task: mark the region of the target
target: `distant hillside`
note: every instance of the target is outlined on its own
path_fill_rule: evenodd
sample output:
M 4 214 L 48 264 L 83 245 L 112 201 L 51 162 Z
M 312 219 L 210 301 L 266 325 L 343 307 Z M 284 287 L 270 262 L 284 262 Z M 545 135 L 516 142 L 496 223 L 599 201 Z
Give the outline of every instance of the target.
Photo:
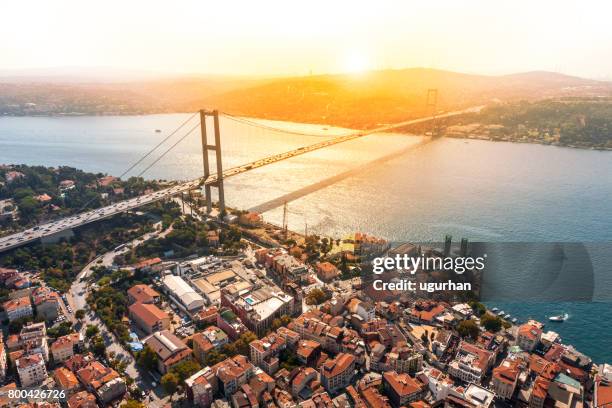
M 0 114 L 18 115 L 41 114 L 131 114 L 186 111 L 194 111 L 203 107 L 215 108 L 235 114 L 254 117 L 339 125 L 358 128 L 367 128 L 382 123 L 392 123 L 426 114 L 426 95 L 429 88 L 438 88 L 438 110 L 448 110 L 497 100 L 510 101 L 522 99 L 534 100 L 552 97 L 612 95 L 612 84 L 547 72 L 534 72 L 500 76 L 483 76 L 420 68 L 377 71 L 361 75 L 332 75 L 263 79 L 252 79 L 221 77 L 195 77 L 119 83 L 60 84 L 56 83 L 3 83 L 0 77 Z
M 245 89 L 238 89 L 199 100 L 187 105 L 189 111 L 201 105 L 218 107 L 223 110 L 248 116 L 316 123 L 326 123 L 358 128 L 371 127 L 381 123 L 393 123 L 426 114 L 426 95 L 429 88 L 438 89 L 438 110 L 449 110 L 499 100 L 505 101 L 522 99 L 533 100 L 552 97 L 610 95 L 612 91 L 612 84 L 551 73 L 539 72 L 502 76 L 487 76 L 463 74 L 437 70 L 417 69 L 377 71 L 363 76 L 333 75 L 280 79 Z

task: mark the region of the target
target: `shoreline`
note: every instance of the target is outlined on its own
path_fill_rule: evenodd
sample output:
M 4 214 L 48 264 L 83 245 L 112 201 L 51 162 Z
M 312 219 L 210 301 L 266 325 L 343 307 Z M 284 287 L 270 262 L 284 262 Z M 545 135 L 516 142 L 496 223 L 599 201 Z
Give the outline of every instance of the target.
M 193 113 L 191 112 L 175 111 L 177 112 L 126 113 L 102 113 L 98 114 L 86 113 L 47 114 L 35 115 L 0 115 L 0 120 L 3 118 L 85 118 L 89 117 L 94 118 L 109 117 L 140 117 L 166 115 L 181 115 Z M 588 150 L 604 152 L 612 151 L 612 147 L 581 146 L 577 145 L 553 143 L 546 143 L 535 140 L 519 140 L 497 139 L 484 136 L 472 135 L 459 136 L 457 135 L 443 135 L 439 138 L 445 138 L 463 140 L 469 141 L 470 140 L 524 144 L 530 144 L 580 150 Z M 353 130 L 360 130 L 358 129 L 347 127 L 341 124 L 335 124 L 327 122 L 316 123 L 300 122 L 290 120 L 274 118 L 263 118 L 244 115 L 237 116 L 252 120 L 280 122 L 308 126 L 327 126 L 337 128 Z M 395 131 L 394 133 L 403 134 L 409 136 L 420 136 L 411 132 Z M 361 130 L 367 130 L 367 128 Z

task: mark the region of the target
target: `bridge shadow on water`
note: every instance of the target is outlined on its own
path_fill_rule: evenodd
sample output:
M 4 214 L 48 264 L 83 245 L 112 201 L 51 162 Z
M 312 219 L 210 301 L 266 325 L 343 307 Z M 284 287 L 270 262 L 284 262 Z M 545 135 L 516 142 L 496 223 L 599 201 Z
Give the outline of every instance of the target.
M 276 198 L 250 208 L 249 211 L 260 213 L 260 214 L 274 209 L 283 206 L 285 202 L 289 203 L 307 195 L 325 188 L 350 177 L 368 170 L 370 170 L 389 161 L 400 157 L 425 145 L 437 140 L 437 138 L 428 138 L 418 143 L 368 162 L 356 167 L 327 178 Z

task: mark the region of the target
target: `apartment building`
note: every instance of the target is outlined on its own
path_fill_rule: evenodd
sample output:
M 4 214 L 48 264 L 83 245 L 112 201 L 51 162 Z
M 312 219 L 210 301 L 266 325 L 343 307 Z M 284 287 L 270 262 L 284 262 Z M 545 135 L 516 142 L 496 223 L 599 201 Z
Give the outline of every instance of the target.
M 28 317 L 33 316 L 33 310 L 30 298 L 29 296 L 25 296 L 18 298 L 9 300 L 3 303 L 3 308 L 6 314 L 9 321 L 13 321 L 24 317 Z
M 82 348 L 83 344 L 83 335 L 80 333 L 71 333 L 71 334 L 60 337 L 51 345 L 51 353 L 53 357 L 54 362 L 59 363 L 63 362 L 67 360 L 73 356 L 75 352 Z
M 171 321 L 169 314 L 158 308 L 155 304 L 149 303 L 141 303 L 137 302 L 129 306 L 129 316 L 131 321 L 138 327 L 147 334 L 150 334 L 154 332 L 169 329 Z
M 23 356 L 16 360 L 15 366 L 20 382 L 22 388 L 32 387 L 41 383 L 47 378 L 47 372 L 44 357 L 39 353 Z
M 356 360 L 354 356 L 346 353 L 340 353 L 333 359 L 328 360 L 320 367 L 320 376 L 321 382 L 327 391 L 332 393 L 348 386 L 352 380 L 355 370 Z

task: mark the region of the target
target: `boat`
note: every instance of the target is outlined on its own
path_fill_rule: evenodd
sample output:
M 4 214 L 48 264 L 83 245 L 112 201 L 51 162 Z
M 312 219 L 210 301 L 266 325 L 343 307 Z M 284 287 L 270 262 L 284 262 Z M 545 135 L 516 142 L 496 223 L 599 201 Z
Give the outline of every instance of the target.
M 517 318 L 512 318 L 511 322 L 514 324 L 517 323 L 518 319 L 517 321 Z
M 562 315 L 553 316 L 549 317 L 550 322 L 551 321 L 558 322 L 563 322 L 569 318 L 569 315 L 566 313 Z
M 510 320 L 511 315 L 510 314 L 506 314 L 504 317 L 504 319 L 508 320 L 509 318 Z
M 494 312 L 498 312 L 500 310 L 496 307 L 495 307 L 491 309 L 493 313 Z
M 161 129 L 157 129 L 156 128 L 155 133 L 161 133 Z
M 498 312 L 497 315 L 499 316 L 503 316 L 505 313 L 506 312 L 502 310 Z

